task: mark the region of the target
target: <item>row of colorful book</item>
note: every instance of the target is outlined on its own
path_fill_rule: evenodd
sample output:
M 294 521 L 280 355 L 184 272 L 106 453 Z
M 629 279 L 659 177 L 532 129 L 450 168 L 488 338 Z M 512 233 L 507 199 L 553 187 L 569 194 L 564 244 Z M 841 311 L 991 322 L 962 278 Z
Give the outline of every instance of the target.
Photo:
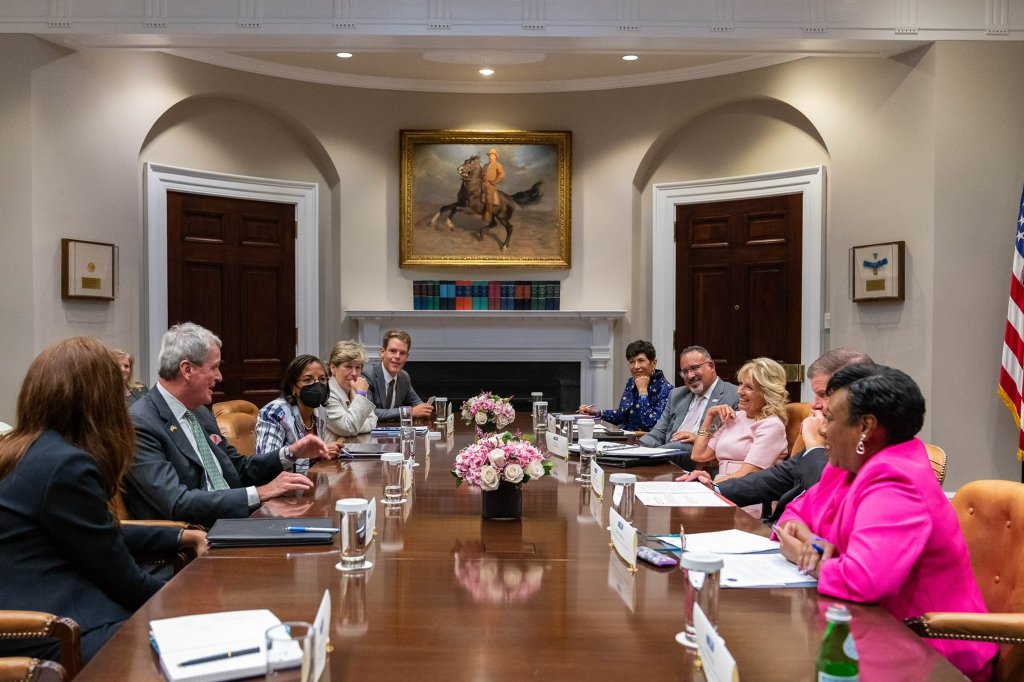
M 560 310 L 560 281 L 453 281 L 417 280 L 413 282 L 414 310 Z

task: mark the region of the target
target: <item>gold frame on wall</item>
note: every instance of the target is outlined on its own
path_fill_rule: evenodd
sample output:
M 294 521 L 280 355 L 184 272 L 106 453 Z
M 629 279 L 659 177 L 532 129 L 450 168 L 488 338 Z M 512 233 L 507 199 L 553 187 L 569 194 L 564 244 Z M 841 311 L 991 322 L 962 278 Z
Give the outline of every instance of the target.
M 401 135 L 400 210 L 400 267 L 421 268 L 448 267 L 493 267 L 570 268 L 571 245 L 571 131 L 515 131 L 495 132 L 402 130 Z M 491 149 L 495 150 L 506 175 L 499 187 L 502 202 L 492 228 L 483 219 L 483 192 L 480 180 Z M 512 224 L 511 232 L 505 231 L 504 222 Z

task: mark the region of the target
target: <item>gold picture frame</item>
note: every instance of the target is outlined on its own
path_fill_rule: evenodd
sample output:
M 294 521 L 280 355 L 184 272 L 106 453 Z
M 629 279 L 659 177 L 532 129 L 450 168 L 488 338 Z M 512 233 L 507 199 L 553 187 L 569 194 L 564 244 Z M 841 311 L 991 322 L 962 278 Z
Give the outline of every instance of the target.
M 857 246 L 850 248 L 851 299 L 855 302 L 896 301 L 905 301 L 905 241 L 892 242 Z
M 567 131 L 521 131 L 491 132 L 401 130 L 400 241 L 400 268 L 472 267 L 570 268 L 571 247 L 571 133 Z M 496 152 L 504 177 L 497 185 L 497 195 L 487 186 L 491 150 Z
M 116 246 L 112 244 L 61 238 L 61 296 L 63 300 L 80 299 L 104 300 L 111 301 L 115 299 L 116 255 Z

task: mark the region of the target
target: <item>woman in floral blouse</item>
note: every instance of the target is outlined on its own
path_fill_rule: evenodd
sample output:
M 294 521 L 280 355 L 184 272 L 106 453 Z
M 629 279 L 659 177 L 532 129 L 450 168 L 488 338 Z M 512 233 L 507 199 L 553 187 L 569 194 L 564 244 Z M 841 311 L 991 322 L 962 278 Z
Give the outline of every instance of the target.
M 666 379 L 662 371 L 657 369 L 656 352 L 654 346 L 647 340 L 638 340 L 629 344 L 626 349 L 626 355 L 632 377 L 627 381 L 618 409 L 600 411 L 589 405 L 580 405 L 580 412 L 597 416 L 603 420 L 621 426 L 627 430 L 645 432 L 650 430 L 658 421 L 667 403 L 669 395 L 673 387 Z

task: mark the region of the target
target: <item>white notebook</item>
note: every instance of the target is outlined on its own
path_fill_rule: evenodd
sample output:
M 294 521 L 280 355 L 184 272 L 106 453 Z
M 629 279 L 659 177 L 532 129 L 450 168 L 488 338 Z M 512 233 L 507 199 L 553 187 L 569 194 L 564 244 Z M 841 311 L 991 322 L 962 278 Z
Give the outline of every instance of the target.
M 267 629 L 281 622 L 270 610 L 262 609 L 209 613 L 150 621 L 152 642 L 159 654 L 164 674 L 169 681 L 213 682 L 265 675 L 266 669 L 266 653 L 265 634 Z M 180 663 L 231 652 L 240 652 L 254 650 L 254 652 L 213 661 L 184 666 Z

